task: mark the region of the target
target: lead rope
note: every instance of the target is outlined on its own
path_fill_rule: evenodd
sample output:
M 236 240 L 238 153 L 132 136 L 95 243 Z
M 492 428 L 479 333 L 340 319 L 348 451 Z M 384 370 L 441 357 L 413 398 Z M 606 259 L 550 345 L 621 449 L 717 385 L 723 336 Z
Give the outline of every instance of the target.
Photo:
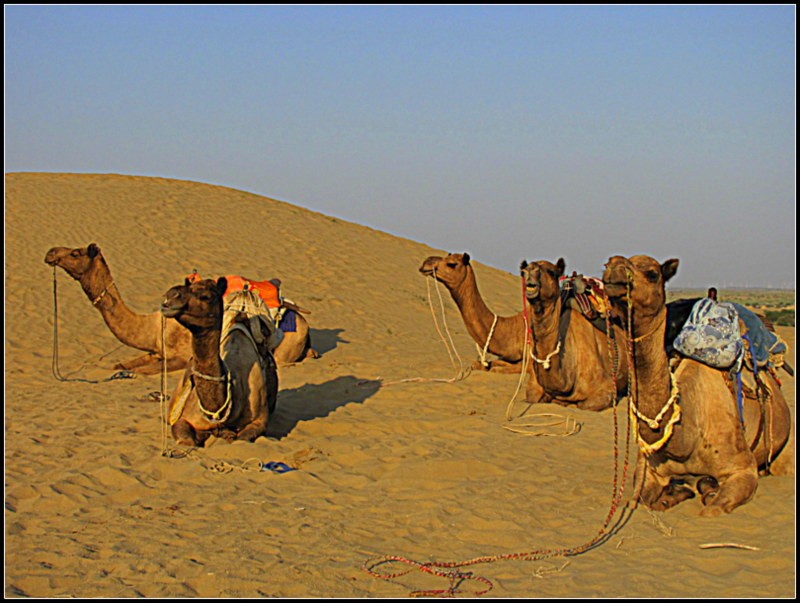
M 383 381 L 381 385 L 386 386 L 404 383 L 417 382 L 429 382 L 454 383 L 465 379 L 471 374 L 472 368 L 468 366 L 465 368 L 463 361 L 457 351 L 448 327 L 446 320 L 444 303 L 438 286 L 438 282 L 435 277 L 435 267 L 433 273 L 433 280 L 435 285 L 435 289 L 438 297 L 444 330 L 447 336 L 446 340 L 438 323 L 432 299 L 429 279 L 426 279 L 427 295 L 429 306 L 435 327 L 447 351 L 452 366 L 456 371 L 456 375 L 450 379 L 438 378 L 426 378 L 420 377 L 408 378 L 392 381 Z M 456 360 L 458 364 L 456 368 Z M 365 384 L 369 382 L 362 382 Z
M 629 463 L 627 450 L 631 447 L 628 435 L 622 476 L 618 476 L 618 416 L 614 411 L 614 471 L 611 502 L 608 514 L 596 535 L 584 544 L 573 547 L 554 549 L 538 549 L 526 552 L 512 553 L 476 557 L 465 561 L 455 562 L 422 562 L 395 555 L 389 555 L 366 561 L 363 566 L 364 570 L 374 577 L 389 580 L 405 575 L 415 568 L 426 573 L 448 579 L 450 583 L 449 588 L 412 591 L 411 596 L 444 596 L 451 597 L 458 593 L 464 592 L 459 588 L 464 581 L 472 580 L 481 583 L 485 588 L 469 595 L 480 596 L 492 590 L 494 584 L 488 579 L 460 569 L 468 566 L 505 560 L 522 560 L 535 561 L 558 557 L 568 557 L 582 554 L 604 543 L 623 526 L 627 519 L 625 515 L 628 505 L 623 509 L 615 525 L 609 529 L 622 501 Z M 393 573 L 381 573 L 375 570 L 380 566 L 389 563 L 403 563 L 413 568 Z
M 538 549 L 527 552 L 482 556 L 459 562 L 422 562 L 395 555 L 388 555 L 365 561 L 362 568 L 373 577 L 389 580 L 408 574 L 415 568 L 426 573 L 448 579 L 450 583 L 449 588 L 412 591 L 411 596 L 442 596 L 451 597 L 458 593 L 464 592 L 459 587 L 466 581 L 474 581 L 483 585 L 484 589 L 469 594 L 476 597 L 487 593 L 493 589 L 493 583 L 488 579 L 460 569 L 467 566 L 504 560 L 522 560 L 535 561 L 558 557 L 568 557 L 582 554 L 604 543 L 620 529 L 624 526 L 636 506 L 636 495 L 623 507 L 615 524 L 609 529 L 622 501 L 627 480 L 631 433 L 631 422 L 630 413 L 626 413 L 628 420 L 624 461 L 621 476 L 619 470 L 619 423 L 616 408 L 613 410 L 614 453 L 612 493 L 609 511 L 601 527 L 595 536 L 585 543 L 574 547 L 555 549 Z M 379 573 L 375 568 L 388 563 L 401 563 L 412 567 L 406 570 L 393 573 Z M 629 365 L 629 388 L 633 366 Z M 629 361 L 633 358 L 632 352 L 629 356 Z M 633 346 L 630 338 L 628 346 Z
M 51 371 L 55 379 L 62 382 L 79 382 L 95 384 L 122 379 L 133 379 L 136 375 L 131 371 L 124 370 L 118 371 L 106 378 L 101 380 L 92 380 L 80 378 L 67 378 L 62 375 L 59 368 L 58 335 L 58 312 L 57 289 L 57 280 L 56 267 L 54 264 L 53 269 L 53 306 L 54 310 L 53 321 L 54 328 L 53 335 L 53 347 L 51 367 Z M 96 302 L 92 303 L 96 306 Z
M 166 331 L 166 318 L 162 313 L 161 320 L 161 331 L 162 339 L 161 344 L 162 360 L 161 383 L 161 390 L 159 394 L 161 431 L 161 456 L 169 458 L 179 458 L 187 456 L 192 452 L 193 449 L 183 450 L 170 447 L 170 427 L 168 415 L 168 403 L 169 397 L 166 392 L 167 388 L 167 368 Z
M 546 413 L 538 413 L 532 416 L 534 423 L 517 423 L 513 426 L 502 425 L 503 429 L 527 436 L 567 436 L 577 434 L 583 426 L 570 414 L 566 418 L 558 414 Z M 510 422 L 525 416 L 532 406 L 533 402 L 526 401 L 527 407 L 518 415 L 514 418 L 511 414 L 523 382 L 527 373 L 529 355 L 533 357 L 533 347 L 532 332 L 528 315 L 528 306 L 525 294 L 525 280 L 522 276 L 522 300 L 523 308 L 522 313 L 524 333 L 521 370 L 516 389 L 507 406 L 505 415 L 506 420 Z M 561 432 L 555 433 L 539 430 L 543 427 L 553 427 L 561 424 L 563 428 Z M 557 417 L 559 421 L 544 423 L 536 422 L 539 418 Z M 535 427 L 535 431 L 520 428 Z M 532 370 L 529 378 L 534 378 Z

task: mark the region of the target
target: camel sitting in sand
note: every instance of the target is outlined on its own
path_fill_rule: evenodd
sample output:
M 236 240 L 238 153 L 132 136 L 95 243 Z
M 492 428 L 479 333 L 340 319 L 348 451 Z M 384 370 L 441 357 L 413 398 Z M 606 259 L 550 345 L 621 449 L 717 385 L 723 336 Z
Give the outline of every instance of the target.
M 160 313 L 139 314 L 130 309 L 124 302 L 100 248 L 92 242 L 88 247 L 78 248 L 54 247 L 47 252 L 44 260 L 48 265 L 60 267 L 70 276 L 79 282 L 88 299 L 100 312 L 107 325 L 116 338 L 124 344 L 148 353 L 118 364 L 113 368 L 130 370 L 142 374 L 159 373 L 162 363 L 162 318 Z M 309 325 L 303 316 L 296 312 L 297 331 L 285 332 L 284 337 L 274 354 L 279 366 L 301 361 L 307 357 L 319 357 L 311 347 Z M 186 368 L 191 352 L 191 339 L 189 333 L 173 320 L 167 320 L 165 342 L 168 372 Z
M 425 276 L 434 278 L 448 289 L 460 312 L 468 332 L 478 347 L 481 358 L 473 364 L 473 368 L 485 369 L 502 373 L 520 373 L 524 364 L 522 361 L 529 329 L 524 310 L 514 316 L 498 316 L 489 309 L 479 292 L 474 271 L 470 263 L 469 253 L 450 253 L 446 257 L 432 256 L 427 258 L 418 270 Z M 540 387 L 532 370 L 528 368 L 530 374 L 526 395 L 527 402 L 548 402 L 549 398 Z M 488 363 L 484 357 L 487 352 L 499 358 Z
M 253 321 L 241 314 L 237 315 L 223 334 L 223 295 L 227 287 L 225 276 L 216 281 L 208 279 L 173 287 L 166 292 L 160 311 L 167 317 L 175 319 L 191 335 L 192 355 L 189 365 L 170 399 L 169 421 L 175 440 L 181 445 L 202 446 L 210 435 L 232 440 L 252 441 L 265 433 L 269 418 L 276 405 L 278 386 L 277 368 L 271 353 L 256 342 L 264 339 L 260 333 L 252 334 Z
M 704 506 L 700 515 L 712 516 L 728 513 L 751 499 L 756 491 L 759 473 L 778 457 L 789 438 L 791 426 L 790 412 L 779 386 L 767 371 L 759 371 L 758 396 L 744 396 L 742 418 L 737 405 L 735 390 L 728 372 L 682 357 L 672 369 L 664 345 L 664 325 L 666 320 L 665 283 L 676 273 L 679 261 L 674 258 L 661 264 L 649 256 L 638 255 L 628 258 L 617 256 L 608 259 L 603 278 L 606 292 L 619 319 L 626 321 L 630 310 L 632 318 L 627 332 L 632 339 L 635 371 L 630 400 L 632 416 L 636 417 L 639 448 L 640 501 L 652 509 L 663 510 L 699 492 Z
M 537 380 L 555 403 L 587 410 L 597 411 L 612 407 L 627 391 L 627 363 L 624 357 L 626 337 L 620 326 L 607 324 L 608 335 L 590 322 L 582 312 L 563 302 L 559 283 L 565 269 L 563 257 L 554 264 L 545 260 L 521 263 L 521 273 L 525 283 L 526 298 L 531 310 L 532 351 L 533 367 Z

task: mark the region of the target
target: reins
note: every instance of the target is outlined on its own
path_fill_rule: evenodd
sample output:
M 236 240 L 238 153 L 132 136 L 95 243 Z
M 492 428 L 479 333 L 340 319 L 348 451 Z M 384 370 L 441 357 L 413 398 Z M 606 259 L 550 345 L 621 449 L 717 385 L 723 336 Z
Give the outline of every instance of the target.
M 58 320 L 58 311 L 57 278 L 56 267 L 54 264 L 53 272 L 53 347 L 51 367 L 51 371 L 55 379 L 62 382 L 78 382 L 94 384 L 123 379 L 132 379 L 136 376 L 134 372 L 126 370 L 117 371 L 107 378 L 100 380 L 93 380 L 81 378 L 67 378 L 62 375 L 59 368 Z M 95 306 L 106 292 L 111 285 L 109 285 L 99 297 L 91 303 Z
M 434 267 L 432 278 L 438 298 L 443 327 L 448 339 L 446 339 L 439 325 L 431 296 L 430 279 L 426 279 L 427 297 L 429 306 L 435 327 L 440 338 L 445 346 L 452 366 L 456 371 L 456 375 L 450 379 L 440 378 L 434 378 L 414 377 L 391 381 L 382 381 L 382 386 L 394 385 L 404 383 L 434 382 L 445 383 L 454 383 L 465 379 L 471 374 L 472 368 L 468 366 L 466 367 L 457 351 L 447 324 L 443 299 L 439 290 L 438 282 L 435 276 L 436 271 Z M 489 341 L 487 341 L 486 346 L 488 348 Z M 495 324 L 497 318 L 495 315 Z
M 414 569 L 449 580 L 449 587 L 442 589 L 417 590 L 412 592 L 410 596 L 444 596 L 451 597 L 458 593 L 465 592 L 460 587 L 467 581 L 473 581 L 481 584 L 481 590 L 468 594 L 478 597 L 493 590 L 493 584 L 489 579 L 461 569 L 469 566 L 505 560 L 525 560 L 534 561 L 557 557 L 568 557 L 582 554 L 604 543 L 615 533 L 625 525 L 636 505 L 636 492 L 630 502 L 626 504 L 613 527 L 611 522 L 620 510 L 629 468 L 630 439 L 633 426 L 631 413 L 626 413 L 628 420 L 624 459 L 621 474 L 619 464 L 619 421 L 615 406 L 613 410 L 614 452 L 612 491 L 609 510 L 596 535 L 583 544 L 572 547 L 553 549 L 535 549 L 531 551 L 482 556 L 463 561 L 449 562 L 422 562 L 396 555 L 388 555 L 369 560 L 364 563 L 363 569 L 373 577 L 389 580 L 408 574 Z M 401 563 L 411 568 L 391 573 L 380 573 L 378 567 L 393 563 Z M 628 376 L 630 389 L 633 368 L 632 342 L 629 346 L 629 369 Z M 527 323 L 524 349 L 532 335 Z M 616 389 L 617 367 L 611 377 Z M 612 347 L 609 342 L 608 348 L 615 368 Z M 610 315 L 606 315 L 607 327 L 610 334 Z M 523 311 L 523 316 L 527 319 L 526 307 Z

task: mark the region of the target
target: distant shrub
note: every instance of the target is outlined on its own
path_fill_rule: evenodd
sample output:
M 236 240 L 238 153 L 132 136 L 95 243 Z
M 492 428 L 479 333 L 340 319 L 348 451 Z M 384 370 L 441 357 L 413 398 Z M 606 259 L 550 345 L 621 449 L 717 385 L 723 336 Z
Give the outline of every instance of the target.
M 793 310 L 785 309 L 780 310 L 765 310 L 764 312 L 768 320 L 772 322 L 775 325 L 795 327 L 795 313 Z

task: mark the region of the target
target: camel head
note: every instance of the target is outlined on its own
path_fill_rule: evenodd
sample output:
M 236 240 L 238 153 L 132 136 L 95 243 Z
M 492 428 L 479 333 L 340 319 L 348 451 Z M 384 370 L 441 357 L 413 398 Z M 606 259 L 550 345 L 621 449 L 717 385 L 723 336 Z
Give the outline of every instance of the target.
M 429 257 L 424 261 L 419 270 L 424 276 L 432 276 L 449 288 L 453 289 L 462 283 L 466 277 L 470 261 L 470 257 L 468 253 L 451 253 L 445 257 L 433 256 Z
M 86 274 L 90 272 L 98 263 L 103 261 L 103 257 L 100 249 L 95 243 L 91 243 L 88 247 L 78 248 L 56 247 L 51 248 L 47 253 L 44 259 L 45 263 L 51 266 L 57 266 L 61 268 L 74 279 L 79 280 Z
M 529 303 L 540 302 L 551 302 L 560 296 L 559 279 L 564 274 L 565 262 L 563 258 L 559 258 L 556 264 L 543 260 L 529 263 L 524 259 L 520 265 L 521 275 L 525 281 L 525 294 Z
M 628 292 L 630 292 L 630 303 L 635 314 L 641 318 L 656 317 L 666 305 L 665 283 L 677 273 L 679 259 L 670 259 L 661 264 L 651 257 L 644 255 L 636 255 L 629 258 L 618 256 L 611 257 L 606 264 L 603 276 L 604 288 L 612 306 L 612 312 L 623 321 L 627 319 L 628 299 Z
M 210 279 L 191 281 L 187 278 L 183 284 L 170 288 L 165 294 L 161 306 L 161 313 L 168 318 L 173 318 L 191 331 L 202 329 L 217 328 L 222 328 L 223 303 L 222 299 L 227 287 L 227 281 L 224 276 L 216 280 Z

